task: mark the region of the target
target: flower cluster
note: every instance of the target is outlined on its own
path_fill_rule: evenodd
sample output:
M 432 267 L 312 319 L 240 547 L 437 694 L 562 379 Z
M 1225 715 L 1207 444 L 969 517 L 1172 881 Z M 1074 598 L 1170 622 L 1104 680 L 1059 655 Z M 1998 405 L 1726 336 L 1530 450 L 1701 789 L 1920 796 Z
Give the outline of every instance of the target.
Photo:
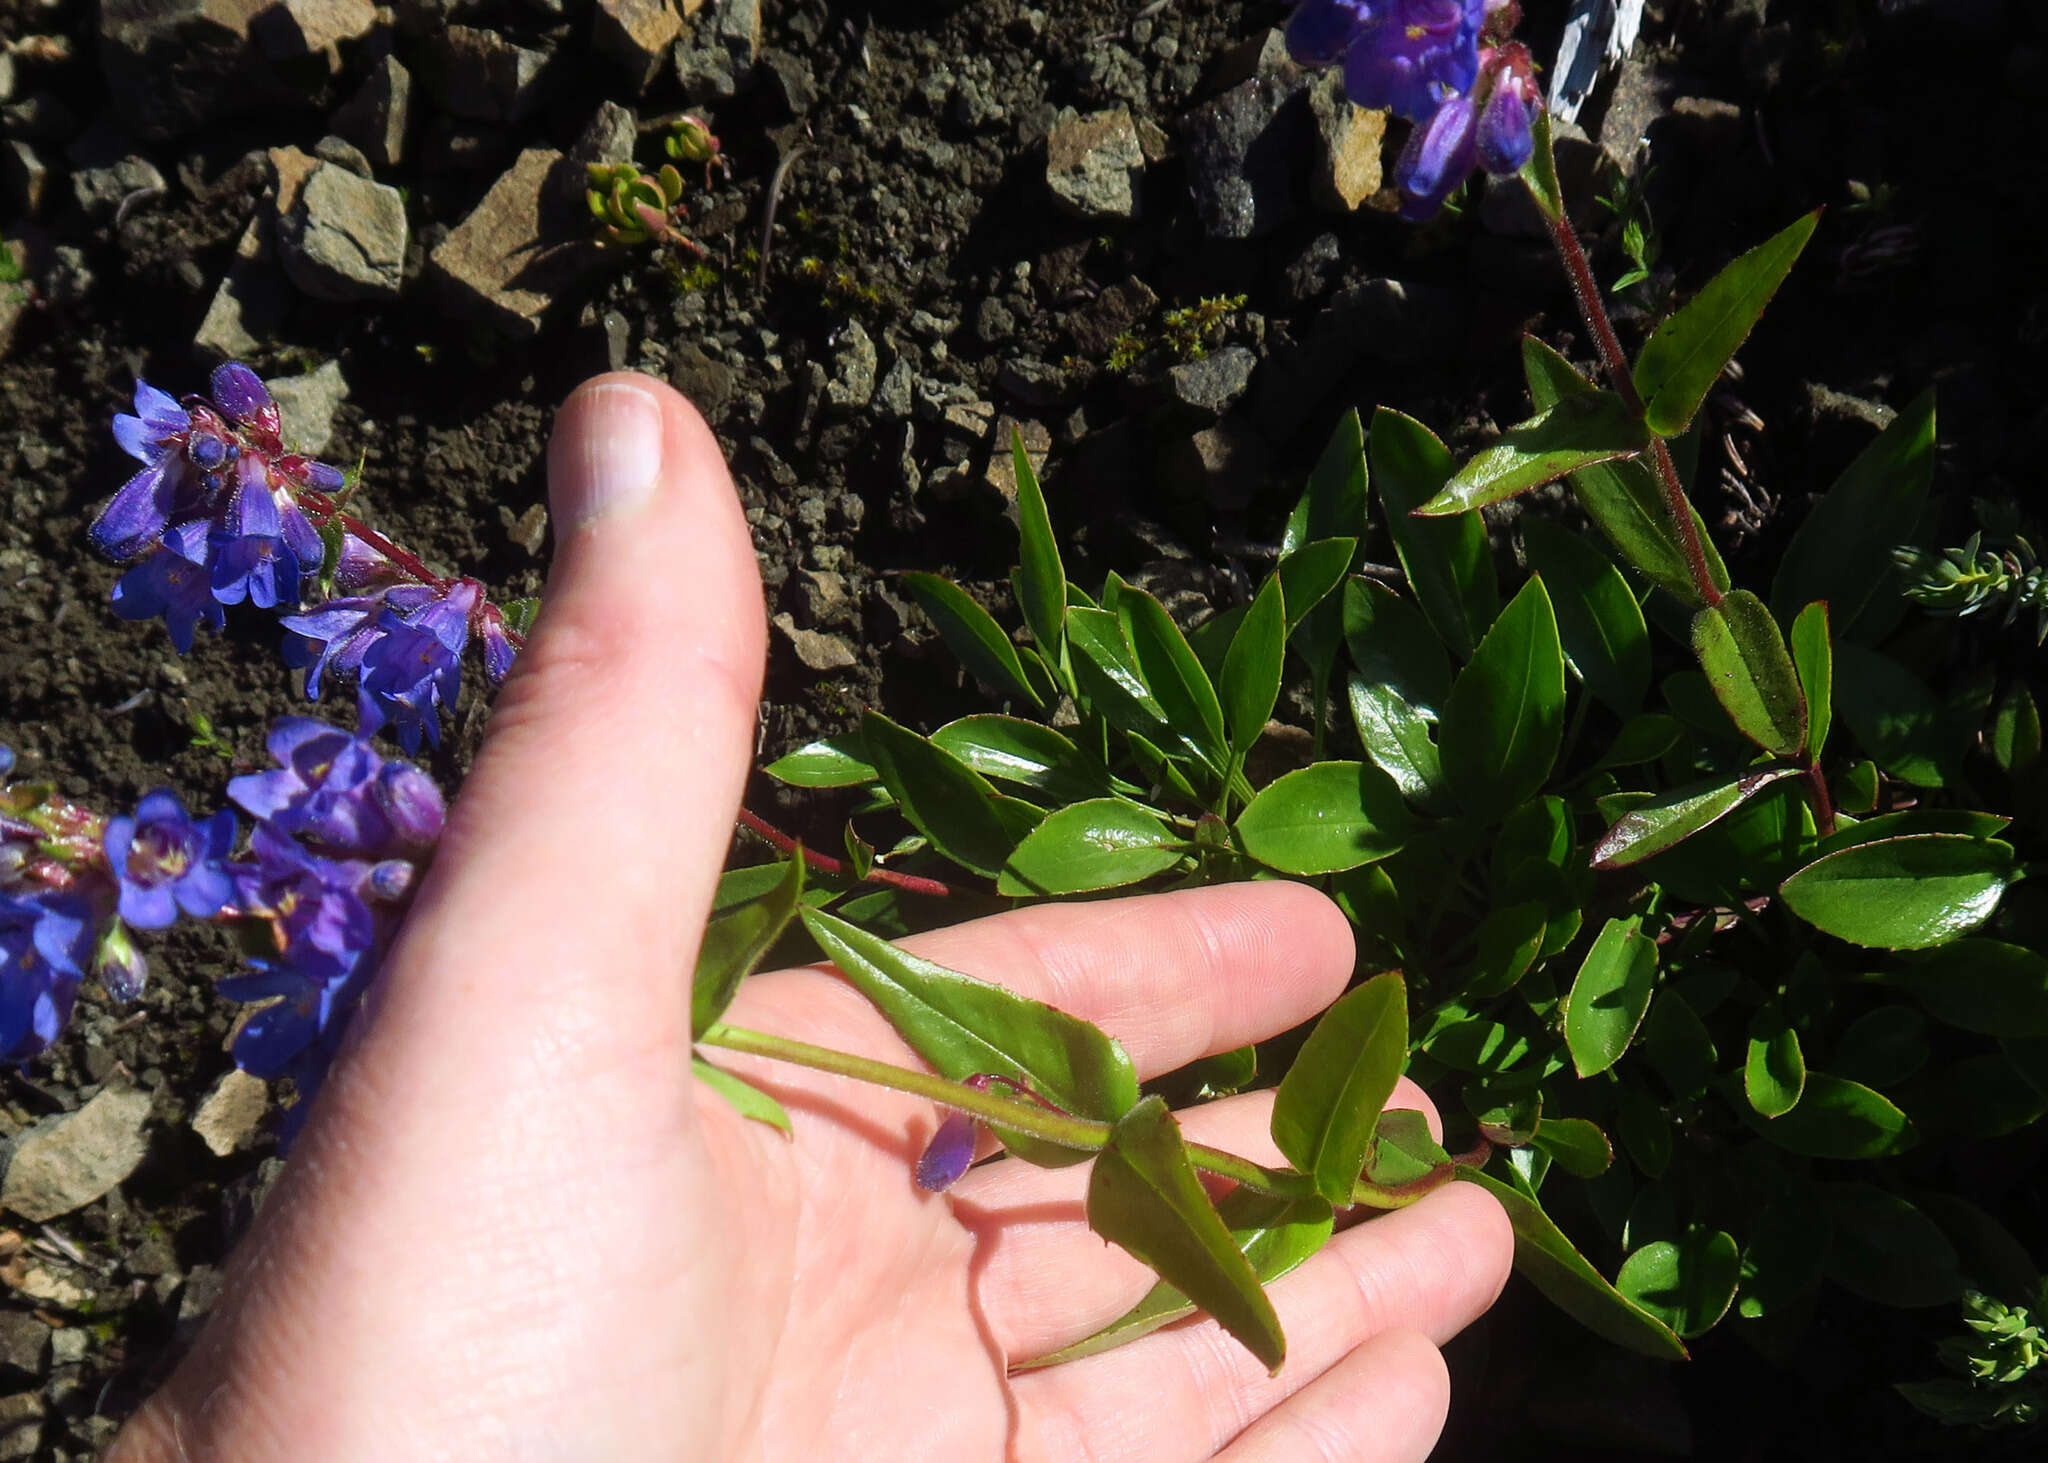
M 0 781 L 0 1060 L 21 1062 L 43 1051 L 62 1032 L 88 969 L 118 1002 L 140 995 L 146 967 L 128 931 L 164 929 L 184 918 L 232 924 L 249 933 L 251 972 L 219 981 L 218 991 L 232 1001 L 262 1004 L 242 1022 L 232 1047 L 237 1066 L 261 1078 L 293 1077 L 301 1099 L 286 1119 L 286 1137 L 303 1115 L 402 915 L 420 867 L 438 841 L 445 810 L 440 790 L 420 768 L 381 756 L 370 743 L 380 721 L 372 698 L 364 695 L 363 722 L 354 734 L 308 718 L 281 718 L 266 739 L 275 768 L 231 780 L 227 796 L 256 823 L 244 854 L 235 857 L 236 817 L 231 809 L 194 819 L 174 793 L 159 788 L 143 797 L 133 813 L 105 818 L 66 802 L 45 786 Z M 9 773 L 13 756 L 0 747 L 0 780 Z
M 1342 65 L 1346 95 L 1356 105 L 1388 109 L 1415 125 L 1394 171 L 1404 217 L 1429 218 L 1477 166 L 1499 177 L 1516 174 L 1531 157 L 1538 95 L 1530 55 L 1524 46 L 1506 39 L 1520 19 L 1516 0 L 1303 0 L 1288 24 L 1287 41 L 1293 58 L 1307 66 Z
M 284 450 L 279 407 L 252 369 L 233 362 L 214 371 L 210 397 L 179 400 L 138 380 L 134 413 L 114 417 L 114 438 L 143 465 L 91 524 L 90 536 L 99 549 L 130 566 L 113 591 L 114 610 L 128 620 L 163 618 L 179 653 L 189 651 L 199 624 L 222 628 L 225 606 L 244 602 L 279 611 L 298 610 L 308 585 L 326 582 L 346 595 L 285 619 L 287 663 L 308 668 L 307 695 L 316 700 L 329 666 L 354 674 L 409 753 L 423 736 L 438 745 L 440 708 L 452 706 L 459 692 L 461 658 L 473 630 L 482 643 L 486 673 L 495 684 L 508 672 L 518 646 L 517 635 L 473 579 L 436 577 L 416 558 L 347 517 L 335 496 L 349 485 L 340 469 Z

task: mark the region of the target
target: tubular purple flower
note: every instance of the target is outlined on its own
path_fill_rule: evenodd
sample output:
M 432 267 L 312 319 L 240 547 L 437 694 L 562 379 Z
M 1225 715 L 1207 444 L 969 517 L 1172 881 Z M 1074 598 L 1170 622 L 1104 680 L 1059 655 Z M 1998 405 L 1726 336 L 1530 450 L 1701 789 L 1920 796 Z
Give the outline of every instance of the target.
M 976 1144 L 978 1120 L 966 1113 L 952 1112 L 944 1118 L 920 1157 L 915 1170 L 915 1181 L 919 1187 L 932 1192 L 943 1192 L 959 1179 L 971 1164 Z
M 144 795 L 135 814 L 109 818 L 103 837 L 103 851 L 119 887 L 118 906 L 122 920 L 139 929 L 164 929 L 175 923 L 180 911 L 200 920 L 217 917 L 233 896 L 233 884 L 223 865 L 233 845 L 235 822 L 232 812 L 223 810 L 202 821 L 191 820 L 177 796 L 165 788 Z
M 322 961 L 352 963 L 373 947 L 377 934 L 375 918 L 361 896 L 370 866 L 360 861 L 331 859 L 313 853 L 270 823 L 259 823 L 250 837 L 253 861 L 234 868 L 236 889 L 244 914 L 270 922 L 275 942 L 284 961 L 307 968 Z
M 157 462 L 175 447 L 179 438 L 191 428 L 193 418 L 169 394 L 150 386 L 138 378 L 134 395 L 135 415 L 116 414 L 113 421 L 113 433 L 118 444 L 130 455 L 147 464 Z
M 1460 96 L 1447 101 L 1427 124 L 1413 129 L 1396 165 L 1394 181 L 1403 198 L 1401 216 L 1416 221 L 1432 217 L 1472 170 L 1476 156 L 1475 129 L 1476 111 L 1470 97 Z
M 387 604 L 378 621 L 384 633 L 368 647 L 361 664 L 362 686 L 390 716 L 401 745 L 410 753 L 417 750 L 422 731 L 438 747 L 440 707 L 453 707 L 459 696 L 461 655 L 468 639 L 470 617 L 479 597 L 479 585 L 464 579 L 441 596 L 401 617 Z
M 1289 20 L 1285 33 L 1289 53 L 1298 64 L 1313 68 L 1335 64 L 1387 6 L 1386 0 L 1303 0 Z
M 211 576 L 203 557 L 197 562 L 169 544 L 175 538 L 188 537 L 175 528 L 149 557 L 127 570 L 113 590 L 112 607 L 117 617 L 133 621 L 163 617 L 175 649 L 182 655 L 190 651 L 198 624 L 205 621 L 216 634 L 224 627 L 225 612 L 213 593 Z M 190 525 L 203 541 L 207 526 L 203 521 Z
M 1493 83 L 1480 110 L 1476 131 L 1476 148 L 1479 164 L 1495 176 L 1513 176 L 1528 162 L 1534 151 L 1533 129 L 1539 94 L 1533 78 L 1533 64 L 1526 48 L 1515 42 L 1500 47 L 1486 57 L 1485 68 Z
M 517 652 L 510 639 L 509 633 L 501 618 L 495 613 L 485 615 L 480 631 L 480 637 L 486 675 L 493 685 L 502 684 L 514 664 Z
M 409 763 L 393 761 L 385 764 L 378 775 L 375 787 L 375 797 L 399 842 L 417 848 L 425 848 L 438 841 L 445 822 L 446 804 L 439 787 L 425 772 Z
M 148 465 L 129 479 L 100 513 L 87 532 L 95 547 L 117 561 L 131 560 L 156 542 L 164 532 L 176 503 L 178 480 L 170 465 L 161 460 Z
M 40 1053 L 58 1038 L 69 1019 L 91 950 L 91 918 L 85 903 L 73 896 L 54 894 L 27 896 L 0 893 L 0 1060 L 21 1063 Z
M 214 596 L 224 604 L 239 603 L 246 598 L 260 608 L 297 604 L 301 571 L 300 560 L 285 541 L 282 517 L 260 458 L 250 454 L 241 459 L 240 481 L 223 520 L 223 532 L 215 536 L 212 582 Z
M 1478 74 L 1478 37 L 1485 13 L 1485 0 L 1387 0 L 1372 24 L 1350 45 L 1343 58 L 1346 97 L 1357 106 L 1388 109 L 1417 124 L 1427 121 L 1446 100 L 1469 91 Z
M 256 432 L 275 441 L 281 429 L 281 415 L 279 409 L 261 380 L 252 369 L 238 361 L 222 364 L 212 373 L 209 393 L 225 414 L 238 425 Z

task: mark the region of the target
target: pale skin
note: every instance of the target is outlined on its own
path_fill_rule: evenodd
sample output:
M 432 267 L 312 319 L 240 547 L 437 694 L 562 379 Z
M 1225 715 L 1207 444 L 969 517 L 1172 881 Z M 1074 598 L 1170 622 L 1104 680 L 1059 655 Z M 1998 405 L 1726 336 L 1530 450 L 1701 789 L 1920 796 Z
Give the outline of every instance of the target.
M 784 1102 L 794 1137 L 746 1120 L 690 1075 L 688 975 L 749 767 L 764 654 L 762 601 L 750 537 L 715 440 L 686 401 L 647 377 L 614 374 L 584 385 L 562 409 L 548 461 L 559 548 L 540 625 L 507 687 L 413 914 L 285 1172 L 230 1264 L 226 1294 L 191 1354 L 118 1439 L 114 1460 L 701 1459 L 1420 1460 L 1429 1454 L 1449 1407 L 1441 1345 L 1491 1304 L 1510 1270 L 1512 1236 L 1497 1203 L 1465 1183 L 1349 1228 L 1271 1292 L 1290 1345 L 1277 1378 L 1204 1319 L 1094 1358 L 1011 1376 L 1009 1366 L 1084 1337 L 1144 1294 L 1151 1276 L 1081 1222 L 1087 1168 L 1041 1171 L 1004 1158 L 974 1169 L 946 1196 L 920 1192 L 910 1170 L 942 1114 L 931 1102 L 760 1059 L 710 1053 Z M 1309 887 L 1272 882 L 1016 912 L 939 931 L 914 942 L 921 955 L 1063 1007 L 1117 1035 L 1146 1076 L 1298 1025 L 1340 995 L 1352 968 L 1352 933 L 1335 907 Z M 732 1023 L 916 1066 L 879 1014 L 830 971 L 802 968 L 753 978 L 727 1013 Z M 1266 1096 L 1242 1096 L 1184 1114 L 1190 1137 L 1270 1162 Z M 1393 1105 L 1429 1108 L 1405 1083 Z

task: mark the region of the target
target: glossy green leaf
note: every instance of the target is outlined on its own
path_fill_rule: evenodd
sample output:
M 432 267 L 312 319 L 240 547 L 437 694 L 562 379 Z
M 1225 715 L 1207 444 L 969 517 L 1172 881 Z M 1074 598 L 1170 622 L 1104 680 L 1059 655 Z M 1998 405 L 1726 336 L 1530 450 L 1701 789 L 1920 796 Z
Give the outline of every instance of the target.
M 1942 1228 L 1905 1199 L 1865 1182 L 1823 1184 L 1818 1187 L 1822 1207 L 1833 1224 L 1833 1241 L 1826 1262 L 1826 1275 L 1837 1284 L 1876 1303 L 1905 1308 L 1939 1305 L 1957 1300 L 1962 1288 L 1958 1255 Z
M 1860 745 L 1892 776 L 1925 788 L 1942 788 L 1954 783 L 1967 737 L 1922 680 L 1890 657 L 1854 644 L 1837 644 L 1835 659 L 1835 702 L 1839 716 Z
M 1222 669 L 1221 692 L 1230 751 L 1241 758 L 1260 737 L 1278 699 L 1288 620 L 1280 577 L 1270 577 L 1254 600 L 1232 640 Z
M 1543 1101 L 1539 1069 L 1532 1067 L 1517 1072 L 1484 1074 L 1463 1086 L 1460 1094 L 1482 1137 L 1502 1147 L 1520 1147 L 1531 1143 L 1542 1119 Z
M 1406 1062 L 1408 1030 L 1405 988 L 1398 973 L 1378 975 L 1342 997 L 1324 1013 L 1279 1085 L 1271 1117 L 1271 1133 L 1277 1147 L 1298 1170 L 1313 1177 L 1318 1192 L 1334 1203 L 1347 1203 L 1382 1111 Z
M 1232 1095 L 1250 1087 L 1258 1073 L 1257 1046 L 1252 1044 L 1202 1058 L 1188 1067 L 1199 1099 L 1205 1100 Z
M 1634 459 L 1591 466 L 1572 474 L 1568 480 L 1580 505 L 1627 562 L 1680 603 L 1695 610 L 1703 606 L 1658 475 L 1646 459 Z M 1523 363 L 1534 403 L 1540 410 L 1573 393 L 1591 393 L 1597 389 L 1553 350 L 1531 337 L 1523 338 Z M 1689 508 L 1712 581 L 1724 592 L 1730 586 L 1727 571 L 1696 509 Z
M 1121 1045 L 1094 1026 L 1053 1007 L 927 961 L 834 916 L 806 908 L 800 917 L 824 954 L 938 1073 L 955 1081 L 986 1072 L 1010 1077 L 1070 1113 L 1112 1122 L 1139 1101 L 1136 1073 Z M 1012 1152 L 1036 1164 L 1065 1165 L 1086 1160 L 1087 1154 L 1006 1133 L 1005 1140 Z
M 984 777 L 1032 789 L 1060 803 L 1100 796 L 1112 790 L 1113 780 L 1106 769 L 1055 728 L 1019 718 L 993 714 L 978 714 L 958 719 L 934 731 L 928 740 Z
M 900 581 L 926 613 L 948 647 L 981 683 L 1001 694 L 1023 697 L 1034 705 L 1044 704 L 1023 668 L 1016 646 L 989 613 L 953 582 L 935 574 L 908 571 L 900 576 Z
M 1459 992 L 1467 1000 L 1484 999 L 1507 992 L 1517 984 L 1540 956 L 1548 928 L 1548 906 L 1540 901 L 1523 901 L 1491 909 L 1481 924 L 1476 936 L 1477 950 Z
M 2000 769 L 2010 775 L 2018 775 L 2031 769 L 2039 760 L 2043 743 L 2042 724 L 2037 705 L 2025 685 L 2016 682 L 2008 688 L 1999 701 L 1986 737 L 1987 748 Z
M 702 1058 L 692 1054 L 692 1073 L 715 1090 L 743 1117 L 762 1122 L 788 1135 L 793 1131 L 785 1110 L 776 1099 L 744 1080 L 713 1065 Z
M 1167 722 L 1187 740 L 1214 755 L 1225 745 L 1226 736 L 1222 706 L 1208 674 L 1163 606 L 1148 593 L 1127 584 L 1118 592 L 1117 611 L 1139 670 L 1157 703 L 1165 710 Z
M 1816 858 L 1858 845 L 1907 835 L 1946 834 L 1983 840 L 1996 839 L 2010 824 L 2011 820 L 2001 815 L 1965 809 L 1920 807 L 1867 817 L 1850 824 L 1845 821 L 1835 832 L 1815 846 L 1812 856 Z
M 1437 494 L 1456 470 L 1444 445 L 1418 421 L 1382 406 L 1375 412 L 1369 444 L 1371 476 L 1385 508 L 1390 536 L 1417 602 L 1445 644 L 1461 659 L 1468 657 L 1492 621 L 1498 606 L 1498 588 L 1484 525 L 1476 515 L 1459 515 L 1439 520 L 1414 517 L 1411 512 Z
M 1067 581 L 1041 487 L 1019 432 L 1013 430 L 1011 447 L 1020 529 L 1019 603 L 1024 621 L 1043 655 L 1056 666 L 1061 658 L 1067 599 Z
M 1320 730 L 1341 637 L 1340 615 L 1336 605 L 1324 603 L 1311 608 L 1304 588 L 1291 579 L 1314 565 L 1311 558 L 1292 570 L 1288 563 L 1315 543 L 1350 538 L 1356 543 L 1364 538 L 1367 520 L 1368 480 L 1363 424 L 1355 407 L 1341 417 L 1287 523 L 1282 538 L 1282 580 L 1290 614 L 1289 638 L 1310 669 L 1316 726 Z
M 1564 681 L 1563 656 L 1555 614 L 1541 578 L 1532 576 L 1495 622 L 1456 681 L 1445 705 L 1440 738 L 1443 769 L 1455 797 L 1475 814 L 1500 816 L 1541 790 L 1555 762 L 1563 731 Z
M 1615 393 L 1601 391 L 1567 396 L 1506 432 L 1500 439 L 1474 456 L 1435 496 L 1414 511 L 1425 518 L 1456 514 L 1489 506 L 1591 466 L 1636 455 L 1650 445 L 1650 433 Z
M 1564 1036 L 1578 1075 L 1583 1078 L 1608 1070 L 1627 1048 L 1644 1018 L 1656 980 L 1658 957 L 1656 941 L 1643 933 L 1640 915 L 1606 920 L 1573 981 L 1565 1009 Z
M 1838 775 L 1835 787 L 1837 810 L 1841 812 L 1860 814 L 1875 809 L 1879 794 L 1879 773 L 1874 762 L 1863 759 L 1852 763 Z
M 1882 839 L 1852 846 L 1813 861 L 1786 880 L 1779 891 L 1788 908 L 1815 927 L 1850 942 L 1872 948 L 1917 949 L 1943 944 L 1972 930 L 1988 919 L 2016 874 L 2011 846 L 2000 841 L 1942 834 L 1922 834 Z
M 1213 614 L 1188 632 L 1189 644 L 1214 683 L 1219 683 L 1230 646 L 1243 622 L 1248 606 L 1233 606 Z
M 760 896 L 716 915 L 708 923 L 698 949 L 692 985 L 692 1032 L 695 1039 L 720 1017 L 740 985 L 776 943 L 798 910 L 804 885 L 804 862 L 800 851 L 784 863 L 782 877 Z
M 1610 1141 L 1598 1125 L 1586 1119 L 1545 1117 L 1540 1120 L 1532 1138 L 1534 1145 L 1550 1155 L 1557 1165 L 1575 1176 L 1586 1179 L 1596 1178 L 1612 1165 L 1614 1154 Z
M 1797 1106 L 1779 1118 L 1769 1119 L 1750 1114 L 1750 1126 L 1769 1141 L 1793 1153 L 1816 1158 L 1869 1158 L 1905 1150 L 1916 1138 L 1906 1114 L 1884 1096 L 1861 1084 L 1827 1073 L 1809 1070 L 1802 1096 Z
M 1456 1070 L 1479 1073 L 1506 1072 L 1529 1053 L 1529 1040 L 1506 1025 L 1466 1013 L 1453 1005 L 1433 1014 L 1429 1026 L 1415 1043 L 1433 1059 Z
M 1415 604 L 1385 586 L 1356 577 L 1345 584 L 1342 614 L 1345 638 L 1356 670 L 1347 684 L 1356 731 L 1368 755 L 1393 780 L 1404 796 L 1419 806 L 1430 807 L 1442 801 L 1442 766 L 1432 733 L 1451 685 L 1450 665 L 1442 645 Z
M 1255 1271 L 1210 1200 L 1190 1160 L 1176 1124 L 1162 1098 L 1144 1098 L 1118 1121 L 1108 1147 L 1095 1159 L 1085 1205 L 1089 1227 L 1134 1256 L 1207 1313 L 1276 1375 L 1285 1357 L 1285 1341 L 1276 1315 Z
M 1955 941 L 1891 973 L 1890 982 L 1904 987 L 1932 1016 L 1950 1026 L 1994 1036 L 2019 1039 L 2048 1036 L 2048 956 L 2026 947 L 1982 937 Z
M 1590 860 L 1595 868 L 1610 869 L 1631 865 L 1670 848 L 1728 814 L 1764 788 L 1795 774 L 1798 769 L 1784 764 L 1748 768 L 1736 774 L 1689 784 L 1652 801 L 1635 805 L 1610 827 L 1593 849 Z
M 1554 604 L 1561 641 L 1570 667 L 1593 695 L 1625 718 L 1640 711 L 1650 683 L 1651 663 L 1647 629 L 1635 595 L 1614 565 L 1586 539 L 1532 515 L 1522 520 L 1523 541 L 1531 570 L 1542 577 Z
M 1730 592 L 1719 605 L 1700 610 L 1692 622 L 1692 645 L 1715 696 L 1739 730 L 1766 751 L 1783 758 L 1798 755 L 1806 739 L 1808 717 L 1800 681 L 1776 622 L 1764 604 L 1747 590 Z
M 904 816 L 944 855 L 974 872 L 994 877 L 1016 843 L 994 803 L 995 790 L 955 756 L 871 710 L 864 714 L 860 733 L 883 783 L 895 797 Z
M 1741 1254 L 1735 1239 L 1726 1233 L 1693 1228 L 1676 1241 L 1658 1240 L 1638 1249 L 1624 1261 L 1614 1283 L 1619 1291 L 1686 1338 L 1696 1337 L 1713 1328 L 1732 1305 L 1741 1275 Z
M 1368 1151 L 1362 1181 L 1382 1190 L 1413 1190 L 1416 1186 L 1452 1177 L 1452 1158 L 1431 1135 L 1425 1115 L 1413 1109 L 1395 1109 L 1383 1112 Z
M 1053 811 L 1015 848 L 996 882 L 999 894 L 1015 897 L 1073 894 L 1127 886 L 1167 870 L 1183 860 L 1182 840 L 1153 814 L 1120 799 L 1099 797 Z
M 1286 1200 L 1239 1187 L 1217 1204 L 1217 1210 L 1260 1283 L 1270 1285 L 1319 1251 L 1333 1232 L 1333 1216 L 1330 1204 L 1318 1196 Z M 1093 1335 L 1045 1356 L 1012 1365 L 1011 1371 L 1034 1370 L 1101 1353 L 1137 1340 L 1165 1326 L 1194 1314 L 1197 1308 L 1177 1289 L 1161 1280 L 1132 1309 Z
M 1789 637 L 1791 654 L 1806 706 L 1808 722 L 1802 751 L 1807 762 L 1818 761 L 1831 727 L 1833 703 L 1833 660 L 1827 603 L 1818 601 L 1805 607 L 1794 620 Z
M 1324 761 L 1286 774 L 1260 791 L 1238 817 L 1235 830 L 1247 855 L 1281 872 L 1304 875 L 1338 872 L 1387 857 L 1401 848 L 1414 823 L 1390 778 L 1368 762 Z
M 1316 540 L 1295 551 L 1283 554 L 1276 571 L 1283 594 L 1288 635 L 1293 636 L 1305 618 L 1342 585 L 1357 552 L 1358 540 L 1350 538 Z
M 1072 657 L 1072 666 L 1082 702 L 1124 733 L 1144 737 L 1172 756 L 1206 763 L 1208 754 L 1200 744 L 1167 725 L 1167 711 L 1151 693 L 1118 617 L 1109 611 L 1086 607 L 1069 607 L 1065 630 Z
M 1836 640 L 1876 641 L 1896 624 L 1904 605 L 1891 549 L 1911 535 L 1932 487 L 1936 450 L 1936 409 L 1932 390 L 1913 401 L 1860 455 L 1820 499 L 1792 537 L 1780 560 L 1770 596 L 1775 613 L 1788 622 L 1797 609 L 1813 601 L 1828 601 Z
M 812 788 L 835 788 L 857 786 L 879 781 L 879 774 L 867 755 L 866 748 L 857 735 L 846 735 L 813 742 L 772 762 L 762 769 L 766 774 L 792 786 Z
M 1688 1354 L 1682 1340 L 1667 1324 L 1616 1289 L 1593 1268 L 1549 1218 L 1538 1203 L 1516 1189 L 1476 1169 L 1460 1167 L 1457 1178 L 1480 1185 L 1500 1201 L 1507 1212 L 1515 1234 L 1516 1269 L 1557 1306 L 1599 1336 L 1638 1353 L 1660 1359 L 1684 1360 Z
M 1776 1119 L 1796 1107 L 1805 1087 L 1807 1073 L 1798 1035 L 1775 1000 L 1757 1009 L 1750 1025 L 1744 1071 L 1744 1090 L 1751 1107 L 1763 1117 Z
M 1639 1029 L 1637 1048 L 1642 1058 L 1678 1097 L 1689 1098 L 1705 1091 L 1717 1065 L 1718 1053 L 1708 1029 L 1681 991 L 1668 987 L 1660 992 Z
M 1632 375 L 1649 427 L 1666 438 L 1683 432 L 1730 358 L 1742 344 L 1804 248 L 1820 218 L 1817 211 L 1801 218 L 1771 239 L 1740 256 L 1709 281 L 1694 299 L 1660 325 L 1637 357 Z

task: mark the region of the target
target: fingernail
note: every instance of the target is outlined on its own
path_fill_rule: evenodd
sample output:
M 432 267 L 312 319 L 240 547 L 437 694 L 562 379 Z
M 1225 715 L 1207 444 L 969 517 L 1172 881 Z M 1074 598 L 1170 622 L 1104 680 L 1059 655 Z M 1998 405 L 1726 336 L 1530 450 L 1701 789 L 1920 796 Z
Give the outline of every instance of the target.
M 567 450 L 558 463 L 553 486 L 557 523 L 571 530 L 638 505 L 650 497 L 661 477 L 664 436 L 662 404 L 650 391 L 630 382 L 611 381 L 579 388 L 564 406 L 556 426 L 557 443 Z

